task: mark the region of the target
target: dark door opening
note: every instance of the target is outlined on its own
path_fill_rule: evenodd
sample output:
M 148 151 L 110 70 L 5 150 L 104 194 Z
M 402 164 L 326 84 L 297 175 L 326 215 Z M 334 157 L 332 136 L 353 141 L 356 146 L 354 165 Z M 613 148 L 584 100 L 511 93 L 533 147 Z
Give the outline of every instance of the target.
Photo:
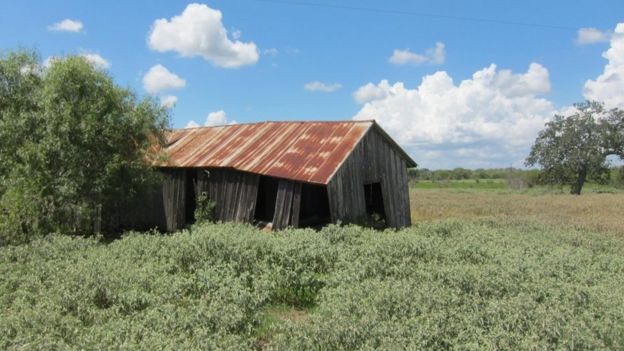
M 274 215 L 276 202 L 278 185 L 278 179 L 264 176 L 259 177 L 258 192 L 254 217 L 256 221 L 264 222 L 268 223 L 273 221 L 273 217 Z
M 365 184 L 364 187 L 366 210 L 368 217 L 375 222 L 385 222 L 386 217 L 383 200 L 382 189 L 380 181 L 375 183 Z
M 198 173 L 196 169 L 186 169 L 185 172 L 185 222 L 187 225 L 195 223 L 196 196 L 197 177 L 197 173 Z
M 299 223 L 299 227 L 320 227 L 330 223 L 331 219 L 330 214 L 328 195 L 326 186 L 309 184 L 302 184 Z

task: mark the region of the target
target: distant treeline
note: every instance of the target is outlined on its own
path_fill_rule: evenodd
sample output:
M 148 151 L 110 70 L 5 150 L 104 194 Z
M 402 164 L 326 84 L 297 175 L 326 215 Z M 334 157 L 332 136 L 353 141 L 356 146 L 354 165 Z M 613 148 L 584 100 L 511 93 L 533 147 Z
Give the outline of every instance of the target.
M 540 179 L 541 172 L 537 169 L 520 169 L 511 167 L 507 168 L 475 169 L 468 169 L 459 167 L 452 169 L 431 170 L 426 168 L 421 169 L 415 168 L 408 169 L 408 178 L 411 183 L 421 181 L 444 182 L 455 180 L 472 180 L 495 179 L 506 180 L 511 185 L 526 186 L 531 187 L 535 185 L 544 185 Z M 608 175 L 600 178 L 595 178 L 588 179 L 592 182 L 602 184 L 607 184 L 620 187 L 624 187 L 624 166 L 614 167 L 610 167 L 610 171 Z

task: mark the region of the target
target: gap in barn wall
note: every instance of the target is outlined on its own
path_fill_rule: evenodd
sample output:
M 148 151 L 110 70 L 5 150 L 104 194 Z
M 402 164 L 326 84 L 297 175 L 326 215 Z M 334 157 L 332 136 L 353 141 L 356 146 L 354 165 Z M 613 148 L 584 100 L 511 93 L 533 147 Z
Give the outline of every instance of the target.
M 366 211 L 368 216 L 380 215 L 384 221 L 386 217 L 383 201 L 381 182 L 375 182 L 368 184 L 364 184 Z
M 319 228 L 328 224 L 331 222 L 331 218 L 327 191 L 327 187 L 323 185 L 319 185 L 304 183 L 302 183 L 299 222 L 299 227 L 308 227 Z
M 278 185 L 279 180 L 276 178 L 265 176 L 260 176 L 258 187 L 256 205 L 254 217 L 254 221 L 267 223 L 272 222 L 274 216 L 276 204 Z

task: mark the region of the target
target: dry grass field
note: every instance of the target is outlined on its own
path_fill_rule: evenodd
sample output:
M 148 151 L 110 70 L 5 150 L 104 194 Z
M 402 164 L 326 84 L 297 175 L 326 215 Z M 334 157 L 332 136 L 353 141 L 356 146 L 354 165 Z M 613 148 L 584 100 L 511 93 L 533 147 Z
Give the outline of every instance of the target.
M 568 227 L 598 231 L 606 231 L 624 234 L 624 193 L 585 193 L 580 196 L 552 193 L 527 193 L 508 191 L 486 191 L 482 190 L 466 191 L 451 189 L 412 189 L 410 191 L 412 219 L 413 223 L 437 221 L 447 219 L 478 220 L 491 220 L 503 223 L 529 223 L 549 227 Z

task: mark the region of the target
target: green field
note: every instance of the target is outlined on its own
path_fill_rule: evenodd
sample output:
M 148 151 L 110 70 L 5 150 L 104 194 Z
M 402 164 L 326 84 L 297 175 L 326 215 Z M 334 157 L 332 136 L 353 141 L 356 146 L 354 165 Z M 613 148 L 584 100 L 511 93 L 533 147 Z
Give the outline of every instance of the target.
M 308 230 L 289 230 L 268 234 L 245 225 L 221 224 L 199 226 L 171 235 L 134 233 L 108 244 L 93 238 L 50 236 L 26 245 L 0 248 L 0 349 L 30 350 L 39 349 L 323 349 L 327 350 L 392 349 L 572 349 L 577 350 L 624 349 L 624 228 L 620 216 L 602 226 L 600 222 L 624 209 L 624 194 L 591 194 L 578 197 L 562 194 L 532 194 L 480 191 L 412 189 L 412 215 L 416 224 L 407 230 L 381 232 L 354 226 L 330 226 L 319 232 Z
M 543 185 L 527 186 L 524 179 L 464 179 L 462 180 L 439 180 L 435 181 L 427 180 L 420 180 L 410 182 L 410 189 L 425 190 L 437 189 L 444 190 L 459 190 L 490 191 L 497 191 L 509 193 L 544 194 L 558 194 L 569 193 L 569 186 L 549 186 Z M 583 188 L 583 193 L 624 193 L 624 188 L 606 184 L 602 184 L 587 182 Z

